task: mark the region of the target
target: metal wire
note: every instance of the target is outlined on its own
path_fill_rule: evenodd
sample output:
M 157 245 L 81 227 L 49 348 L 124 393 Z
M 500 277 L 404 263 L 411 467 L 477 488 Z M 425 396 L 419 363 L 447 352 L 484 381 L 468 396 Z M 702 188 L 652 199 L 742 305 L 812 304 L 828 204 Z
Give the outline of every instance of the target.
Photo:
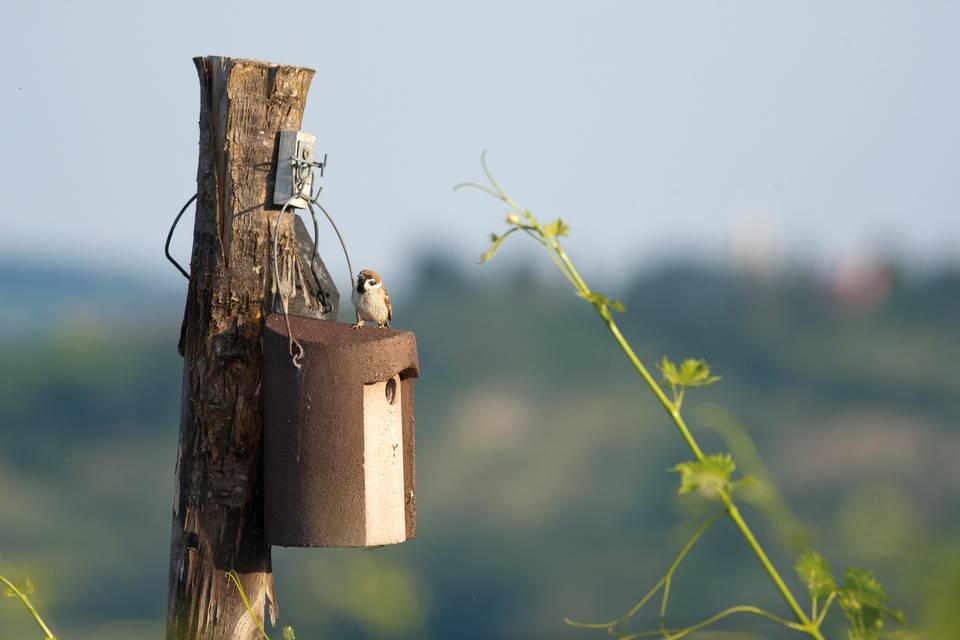
M 275 288 L 277 294 L 280 298 L 280 302 L 288 334 L 288 348 L 292 363 L 295 368 L 300 369 L 302 365 L 302 360 L 305 353 L 302 344 L 294 337 L 289 320 L 288 307 L 288 300 L 283 294 L 279 280 L 278 252 L 279 224 L 286 210 L 295 199 L 300 196 L 294 195 L 284 204 L 277 218 L 274 230 L 273 249 L 273 259 L 274 267 L 273 271 Z M 297 354 L 294 353 L 294 347 L 297 347 Z M 291 283 L 291 286 L 296 286 Z
M 311 270 L 319 285 L 319 280 L 314 269 L 314 265 L 318 244 L 319 236 L 317 216 L 312 206 L 314 204 L 322 211 L 334 230 L 337 236 L 343 251 L 347 264 L 350 283 L 347 290 L 352 291 L 354 274 L 348 250 L 343 237 L 331 215 L 319 202 L 319 197 L 322 190 L 322 186 L 318 186 L 316 193 L 305 198 L 312 217 L 314 229 L 314 242 L 313 251 L 311 255 Z M 324 161 L 320 163 L 311 163 L 315 166 L 318 166 L 320 170 L 320 176 L 323 176 L 328 156 L 324 153 Z M 359 312 L 357 312 L 357 320 L 359 323 Z M 294 162 L 298 161 L 294 157 Z
M 183 206 L 175 218 L 171 226 L 167 236 L 164 250 L 166 257 L 181 273 L 189 281 L 191 278 L 190 274 L 174 259 L 170 252 L 170 246 L 174 231 L 180 219 L 187 209 L 198 197 L 198 193 L 195 193 Z
M 330 310 L 327 303 L 326 295 L 322 293 L 320 286 L 321 280 L 316 271 L 315 266 L 319 237 L 319 230 L 317 218 L 313 213 L 311 207 L 311 214 L 314 232 L 314 241 L 311 253 L 310 266 L 310 271 L 313 276 L 318 288 L 323 297 L 322 302 L 325 313 Z M 316 196 L 308 200 L 308 205 L 310 201 L 314 201 L 319 197 L 320 189 L 318 189 Z
M 311 162 L 291 156 L 294 187 L 295 194 L 285 202 L 278 215 L 274 227 L 272 247 L 273 271 L 273 278 L 276 295 L 280 296 L 280 305 L 284 318 L 289 340 L 289 352 L 293 366 L 300 370 L 305 353 L 303 346 L 293 335 L 288 312 L 288 297 L 284 296 L 280 286 L 278 251 L 280 221 L 294 201 L 301 198 L 306 202 L 312 218 L 314 233 L 314 239 L 310 263 L 310 271 L 317 286 L 318 294 L 322 299 L 321 303 L 326 310 L 325 294 L 321 287 L 322 280 L 318 275 L 315 267 L 319 238 L 319 225 L 314 205 L 318 207 L 327 219 L 336 234 L 344 254 L 351 280 L 348 290 L 352 291 L 354 274 L 350 257 L 344 238 L 331 215 L 318 201 L 323 186 L 318 186 L 315 193 L 304 192 L 307 180 L 311 175 L 314 167 L 318 167 L 320 176 L 323 176 L 326 160 L 326 154 L 322 163 Z M 173 221 L 167 236 L 164 250 L 167 258 L 188 281 L 191 279 L 190 273 L 179 264 L 170 253 L 170 244 L 175 230 L 181 218 L 187 209 L 199 196 L 196 192 L 183 206 Z M 359 311 L 356 317 L 359 323 Z
M 345 258 L 351 279 L 350 283 L 349 290 L 353 289 L 352 279 L 354 275 L 350 258 L 344 239 L 332 217 L 327 211 L 319 202 L 314 202 L 323 213 L 331 225 L 335 232 L 341 245 Z M 315 212 L 309 202 L 307 203 L 314 221 L 315 227 L 316 228 L 317 221 Z
M 289 320 L 287 299 L 282 294 L 279 281 L 278 247 L 279 239 L 279 225 L 283 215 L 294 201 L 301 198 L 306 202 L 312 218 L 314 233 L 314 240 L 310 264 L 310 270 L 320 292 L 321 280 L 315 271 L 315 264 L 319 239 L 319 226 L 314 204 L 321 210 L 336 233 L 345 257 L 348 269 L 348 274 L 351 279 L 348 289 L 352 291 L 353 287 L 352 279 L 354 275 L 350 256 L 344 239 L 331 214 L 318 202 L 322 187 L 318 187 L 315 193 L 304 192 L 306 181 L 313 166 L 319 166 L 321 177 L 326 163 L 326 155 L 323 163 L 313 163 L 305 162 L 295 157 L 291 157 L 295 191 L 294 195 L 285 202 L 278 215 L 274 228 L 274 234 L 272 246 L 275 290 L 281 299 L 281 307 L 284 317 L 289 339 L 289 350 L 293 366 L 300 369 L 305 352 L 302 345 L 294 337 Z M 298 349 L 294 354 L 294 347 Z M 359 323 L 359 311 L 357 317 Z

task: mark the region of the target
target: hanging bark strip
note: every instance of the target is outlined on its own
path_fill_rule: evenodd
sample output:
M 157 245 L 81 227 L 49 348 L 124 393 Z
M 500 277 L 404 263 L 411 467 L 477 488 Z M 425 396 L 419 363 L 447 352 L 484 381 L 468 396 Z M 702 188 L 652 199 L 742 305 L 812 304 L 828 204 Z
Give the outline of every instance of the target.
M 225 578 L 225 572 L 236 569 L 253 608 L 260 616 L 266 607 L 276 615 L 270 549 L 264 542 L 262 492 L 261 331 L 272 300 L 271 234 L 279 209 L 271 203 L 280 129 L 299 130 L 313 70 L 226 57 L 195 58 L 201 89 L 198 195 L 189 285 L 180 348 L 184 361 L 182 409 L 173 516 L 168 602 L 167 640 L 253 640 L 260 636 L 235 587 Z M 279 224 L 281 263 L 288 265 L 280 275 L 281 291 L 298 297 L 319 316 L 323 315 L 315 291 L 303 291 L 304 271 L 290 214 Z

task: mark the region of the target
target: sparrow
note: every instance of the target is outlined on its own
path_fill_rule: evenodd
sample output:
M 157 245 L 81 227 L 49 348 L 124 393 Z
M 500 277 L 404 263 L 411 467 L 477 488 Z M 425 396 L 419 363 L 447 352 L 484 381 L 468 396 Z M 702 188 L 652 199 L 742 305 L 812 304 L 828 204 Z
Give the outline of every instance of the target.
M 356 284 L 351 296 L 351 300 L 356 309 L 358 321 L 353 328 L 358 330 L 367 321 L 376 322 L 380 328 L 389 328 L 389 323 L 392 319 L 392 304 L 389 296 L 378 273 L 372 270 L 364 269 L 358 274 Z

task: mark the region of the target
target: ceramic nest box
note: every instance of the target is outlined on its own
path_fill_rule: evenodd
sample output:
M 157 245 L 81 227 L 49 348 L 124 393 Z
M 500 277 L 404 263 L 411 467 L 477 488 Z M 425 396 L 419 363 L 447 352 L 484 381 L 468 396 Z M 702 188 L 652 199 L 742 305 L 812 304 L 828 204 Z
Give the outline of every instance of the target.
M 290 316 L 290 329 L 305 351 L 300 370 L 294 367 L 289 356 L 287 327 L 282 315 L 269 316 L 263 334 L 264 376 L 264 485 L 266 542 L 271 545 L 305 547 L 361 547 L 402 542 L 415 536 L 414 441 L 414 381 L 419 373 L 415 336 L 412 332 L 365 327 L 357 332 L 349 324 Z

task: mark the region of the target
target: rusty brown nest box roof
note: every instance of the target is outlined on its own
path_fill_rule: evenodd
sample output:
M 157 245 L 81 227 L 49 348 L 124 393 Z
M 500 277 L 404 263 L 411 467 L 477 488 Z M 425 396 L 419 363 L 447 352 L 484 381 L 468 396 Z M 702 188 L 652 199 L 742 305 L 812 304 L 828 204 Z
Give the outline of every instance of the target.
M 269 315 L 263 334 L 264 466 L 265 531 L 268 544 L 284 546 L 360 547 L 401 542 L 415 536 L 414 380 L 419 374 L 416 341 L 413 332 L 367 327 L 357 330 L 344 323 L 290 316 L 290 329 L 305 351 L 300 370 L 292 365 L 283 315 Z

